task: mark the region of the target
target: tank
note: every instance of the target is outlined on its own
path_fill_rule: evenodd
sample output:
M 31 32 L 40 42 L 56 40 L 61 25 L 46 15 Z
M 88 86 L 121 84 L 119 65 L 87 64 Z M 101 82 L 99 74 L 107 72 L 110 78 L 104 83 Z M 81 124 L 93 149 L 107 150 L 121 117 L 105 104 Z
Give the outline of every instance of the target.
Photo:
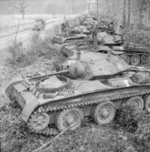
M 62 61 L 67 58 L 73 55 L 75 53 L 73 52 L 84 50 L 88 50 L 90 47 L 92 50 L 92 41 L 90 37 L 91 36 L 89 36 L 85 34 L 75 34 L 74 36 L 64 37 L 61 35 L 55 36 L 52 40 L 53 46 L 52 44 L 52 49 L 56 50 L 60 55 L 61 58 L 62 56 Z
M 72 56 L 60 66 L 60 71 L 46 75 L 43 75 L 35 77 L 20 77 L 11 81 L 6 90 L 6 94 L 16 100 L 22 109 L 21 115 L 23 120 L 26 122 L 30 130 L 36 133 L 47 135 L 55 135 L 62 131 L 66 130 L 70 126 L 72 125 L 71 130 L 74 130 L 80 127 L 83 120 L 87 117 L 91 117 L 94 122 L 99 125 L 102 125 L 110 123 L 115 119 L 116 109 L 120 108 L 122 105 L 127 104 L 135 107 L 137 113 L 145 110 L 150 113 L 150 93 L 150 71 L 141 67 L 134 67 L 129 65 L 122 59 L 117 56 L 109 54 L 104 54 L 97 52 L 86 52 L 81 51 Z
M 107 46 L 111 49 L 113 54 L 117 55 L 124 59 L 128 64 L 137 66 L 138 65 L 147 64 L 148 62 L 149 57 L 150 53 L 149 49 L 147 47 L 143 47 L 137 44 L 132 43 L 128 43 L 123 39 L 123 35 L 121 34 L 117 34 L 114 30 L 109 27 L 100 27 L 97 34 L 98 46 L 103 45 L 103 46 Z
M 78 24 L 74 26 L 69 24 L 69 21 L 64 21 L 66 22 L 62 23 L 61 28 L 61 34 L 57 35 L 53 37 L 52 42 L 54 44 L 53 48 L 57 50 L 61 50 L 57 48 L 61 48 L 62 45 L 68 47 L 66 46 L 74 45 L 79 46 L 83 45 L 83 46 L 88 47 L 88 43 L 91 43 L 92 42 L 91 33 L 91 26 L 89 22 L 87 23 L 86 23 L 82 21 L 78 26 Z M 80 50 L 80 46 L 79 48 L 78 46 L 79 50 Z M 81 47 L 81 49 L 82 48 L 84 47 Z M 65 26 L 65 30 L 64 28 Z
M 63 58 L 69 57 L 73 52 L 85 50 L 92 50 L 94 49 L 93 45 L 92 32 L 92 23 L 93 18 L 89 17 L 85 17 L 87 18 L 83 18 L 83 20 L 81 20 L 79 26 L 78 24 L 75 26 L 69 26 L 69 21 L 67 22 L 62 23 L 62 31 L 60 35 L 54 36 L 52 40 L 52 45 L 53 43 L 52 49 L 56 50 L 59 54 L 60 53 Z M 65 31 L 63 27 L 67 27 L 65 29 Z M 67 23 L 67 26 L 66 25 Z
M 61 25 L 61 32 L 63 36 L 63 37 L 67 37 L 74 36 L 77 34 L 89 34 L 91 33 L 89 29 L 89 27 L 92 22 L 92 18 L 89 18 L 87 17 L 79 21 L 79 23 L 70 23 L 74 21 L 72 20 L 65 20 Z

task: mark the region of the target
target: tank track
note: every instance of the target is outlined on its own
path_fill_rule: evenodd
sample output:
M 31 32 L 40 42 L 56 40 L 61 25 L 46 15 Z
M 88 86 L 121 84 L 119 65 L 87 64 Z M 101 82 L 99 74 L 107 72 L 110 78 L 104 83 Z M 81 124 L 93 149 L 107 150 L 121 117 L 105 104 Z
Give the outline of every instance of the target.
M 30 125 L 30 121 L 33 116 L 38 113 L 45 112 L 52 112 L 61 110 L 69 108 L 78 107 L 82 107 L 94 104 L 97 104 L 101 102 L 117 100 L 121 100 L 132 97 L 137 96 L 145 95 L 149 93 L 150 93 L 150 89 L 145 89 L 145 87 L 141 87 L 133 91 L 133 88 L 129 88 L 124 90 L 126 91 L 124 94 L 123 90 L 116 90 L 118 95 L 108 95 L 106 96 L 107 92 L 104 97 L 102 96 L 100 96 L 89 98 L 84 99 L 82 102 L 72 103 L 67 103 L 67 105 L 53 106 L 53 108 L 50 104 L 48 105 L 43 105 L 37 108 L 31 115 L 28 121 L 28 125 L 31 131 L 38 134 L 49 135 L 56 135 L 60 132 L 59 131 L 56 127 L 51 128 L 47 127 L 47 128 L 41 131 L 36 131 L 32 129 Z

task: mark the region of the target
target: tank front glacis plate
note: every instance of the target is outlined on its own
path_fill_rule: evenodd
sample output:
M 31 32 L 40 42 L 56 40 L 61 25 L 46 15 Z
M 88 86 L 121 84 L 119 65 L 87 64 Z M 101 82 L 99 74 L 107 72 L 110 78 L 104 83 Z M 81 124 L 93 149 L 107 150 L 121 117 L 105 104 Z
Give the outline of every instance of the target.
M 20 82 L 18 83 L 13 86 L 13 90 L 12 97 L 15 98 L 15 99 L 22 108 L 23 109 L 22 114 L 22 118 L 23 116 L 24 121 L 27 121 L 30 115 L 39 104 L 40 106 L 40 104 L 37 99 L 33 94 L 33 93 L 29 91 L 26 87 L 26 86 L 23 85 L 22 82 Z
M 23 98 L 22 93 L 22 92 L 26 90 L 26 87 L 21 84 L 23 83 L 19 83 L 15 85 L 14 86 L 13 91 L 14 89 L 13 94 L 13 96 L 22 108 L 24 108 L 26 104 L 26 100 Z

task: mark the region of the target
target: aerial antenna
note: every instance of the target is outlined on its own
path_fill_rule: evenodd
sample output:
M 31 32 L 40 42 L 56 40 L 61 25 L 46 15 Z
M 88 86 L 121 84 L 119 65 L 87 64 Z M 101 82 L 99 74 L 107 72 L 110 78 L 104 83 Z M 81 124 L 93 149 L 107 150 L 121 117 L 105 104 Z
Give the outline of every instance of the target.
M 97 0 L 97 19 L 99 22 L 99 1 Z
M 96 16 L 98 21 L 99 16 L 99 0 L 87 0 L 88 12 L 90 16 L 93 12 L 95 14 L 95 18 Z M 93 6 L 94 4 L 94 8 Z
M 89 0 L 88 5 L 89 15 L 91 14 L 91 10 L 90 12 L 91 6 L 91 0 Z

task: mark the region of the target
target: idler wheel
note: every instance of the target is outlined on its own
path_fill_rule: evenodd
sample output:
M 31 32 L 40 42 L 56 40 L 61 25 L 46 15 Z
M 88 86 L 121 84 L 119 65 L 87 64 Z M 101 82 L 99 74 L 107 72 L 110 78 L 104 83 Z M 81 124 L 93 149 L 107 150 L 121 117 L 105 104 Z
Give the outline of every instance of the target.
M 109 101 L 108 102 L 104 102 L 99 104 L 94 107 L 93 113 L 93 117 L 95 121 L 98 125 L 102 125 L 110 123 L 114 118 L 116 113 L 116 109 L 114 103 L 113 103 Z
M 38 113 L 32 117 L 30 121 L 30 126 L 31 126 L 33 130 L 38 131 L 44 130 L 48 125 L 49 123 L 49 119 L 50 119 L 48 114 L 46 113 Z
M 130 57 L 127 55 L 124 54 L 120 56 L 125 60 L 125 62 L 128 64 L 130 64 Z
M 74 130 L 81 126 L 81 123 L 83 118 L 83 114 L 81 110 L 77 108 L 72 108 L 74 109 L 68 109 L 64 110 L 58 114 L 57 118 L 56 119 L 56 125 L 59 130 L 62 131 L 69 127 L 70 125 L 74 124 L 72 128 L 71 126 L 71 130 Z
M 125 103 L 126 104 L 130 106 L 131 106 L 137 110 L 137 111 L 142 112 L 144 108 L 144 103 L 143 99 L 139 96 L 135 96 L 137 97 L 132 97 L 128 99 Z
M 150 94 L 148 94 L 144 96 L 145 107 L 145 111 L 148 113 L 150 113 Z
M 148 63 L 148 54 L 143 54 L 141 57 L 141 62 L 145 64 L 146 63 Z
M 130 61 L 131 65 L 136 65 L 134 66 L 139 65 L 140 61 L 140 56 L 135 54 L 136 55 L 132 55 Z

